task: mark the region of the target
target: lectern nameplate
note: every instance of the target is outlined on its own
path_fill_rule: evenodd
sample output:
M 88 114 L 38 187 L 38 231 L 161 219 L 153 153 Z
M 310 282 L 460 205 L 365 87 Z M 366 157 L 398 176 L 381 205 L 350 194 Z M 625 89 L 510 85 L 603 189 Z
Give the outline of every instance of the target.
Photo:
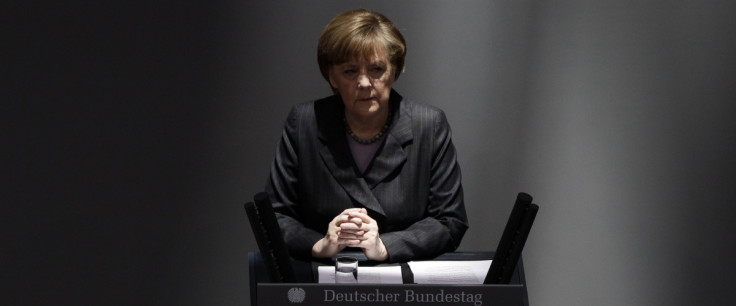
M 258 283 L 257 288 L 258 305 L 312 305 L 316 306 L 353 305 L 357 306 L 366 305 L 419 305 L 425 306 L 444 305 L 452 305 L 475 306 L 487 305 L 520 306 L 526 304 L 522 297 L 526 295 L 524 285 L 428 285 L 406 284 L 393 285 L 349 284 L 268 283 Z

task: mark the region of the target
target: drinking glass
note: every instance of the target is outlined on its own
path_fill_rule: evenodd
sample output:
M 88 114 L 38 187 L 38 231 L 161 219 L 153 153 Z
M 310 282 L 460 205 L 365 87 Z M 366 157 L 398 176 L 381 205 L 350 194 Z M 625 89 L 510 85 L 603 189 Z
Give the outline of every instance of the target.
M 335 279 L 336 283 L 357 283 L 358 277 L 358 260 L 356 257 L 348 256 L 340 256 L 336 258 L 335 271 Z

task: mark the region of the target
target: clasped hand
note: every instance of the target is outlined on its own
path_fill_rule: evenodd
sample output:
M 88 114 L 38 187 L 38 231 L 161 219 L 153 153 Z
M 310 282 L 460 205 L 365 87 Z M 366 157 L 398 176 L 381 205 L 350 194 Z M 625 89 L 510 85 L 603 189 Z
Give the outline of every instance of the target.
M 351 208 L 344 211 L 333 219 L 330 223 L 326 235 L 313 246 L 312 251 L 313 256 L 318 257 L 331 257 L 341 251 L 346 247 L 358 247 L 362 249 L 368 259 L 380 261 L 386 260 L 388 256 L 385 246 L 379 237 L 377 222 L 368 215 L 366 208 Z

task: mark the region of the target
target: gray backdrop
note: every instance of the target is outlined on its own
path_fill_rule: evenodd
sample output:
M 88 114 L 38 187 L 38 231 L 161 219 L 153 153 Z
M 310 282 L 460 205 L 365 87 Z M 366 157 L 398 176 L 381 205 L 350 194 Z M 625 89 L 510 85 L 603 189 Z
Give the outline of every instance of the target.
M 524 253 L 531 305 L 721 305 L 733 302 L 735 193 L 736 143 L 733 120 L 735 99 L 736 1 L 567 1 L 291 1 L 198 3 L 194 1 L 96 2 L 13 4 L 2 11 L 9 30 L 2 70 L 7 76 L 3 106 L 2 237 L 2 300 L 15 304 L 109 304 L 248 305 L 247 253 L 257 248 L 241 205 L 263 187 L 285 115 L 292 104 L 330 94 L 316 67 L 316 40 L 329 19 L 344 9 L 363 7 L 383 12 L 402 30 L 409 44 L 406 71 L 394 86 L 405 96 L 444 108 L 451 124 L 462 170 L 471 226 L 459 250 L 484 251 L 495 249 L 517 191 L 532 193 L 541 208 Z

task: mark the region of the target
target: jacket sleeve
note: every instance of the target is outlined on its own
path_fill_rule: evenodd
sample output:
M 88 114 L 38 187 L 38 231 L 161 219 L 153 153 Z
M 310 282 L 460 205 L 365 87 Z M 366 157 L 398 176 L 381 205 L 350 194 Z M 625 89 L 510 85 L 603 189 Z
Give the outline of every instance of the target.
M 385 233 L 380 236 L 387 248 L 390 262 L 399 262 L 423 258 L 433 258 L 445 252 L 454 251 L 459 245 L 468 227 L 468 222 L 464 204 L 463 192 L 461 182 L 461 174 L 454 146 L 451 140 L 451 129 L 444 114 L 440 110 L 433 120 L 432 143 L 427 154 L 431 154 L 431 168 L 429 182 L 429 195 L 426 200 L 422 199 L 415 205 L 427 205 L 427 216 L 402 231 L 398 231 Z
M 299 173 L 298 139 L 300 116 L 300 109 L 304 109 L 304 105 L 296 105 L 290 112 L 283 129 L 282 136 L 277 146 L 274 160 L 271 167 L 269 178 L 266 185 L 266 191 L 271 198 L 276 215 L 286 244 L 292 257 L 307 258 L 311 257 L 311 248 L 323 235 L 307 227 L 303 223 L 297 206 L 299 202 L 298 195 Z

